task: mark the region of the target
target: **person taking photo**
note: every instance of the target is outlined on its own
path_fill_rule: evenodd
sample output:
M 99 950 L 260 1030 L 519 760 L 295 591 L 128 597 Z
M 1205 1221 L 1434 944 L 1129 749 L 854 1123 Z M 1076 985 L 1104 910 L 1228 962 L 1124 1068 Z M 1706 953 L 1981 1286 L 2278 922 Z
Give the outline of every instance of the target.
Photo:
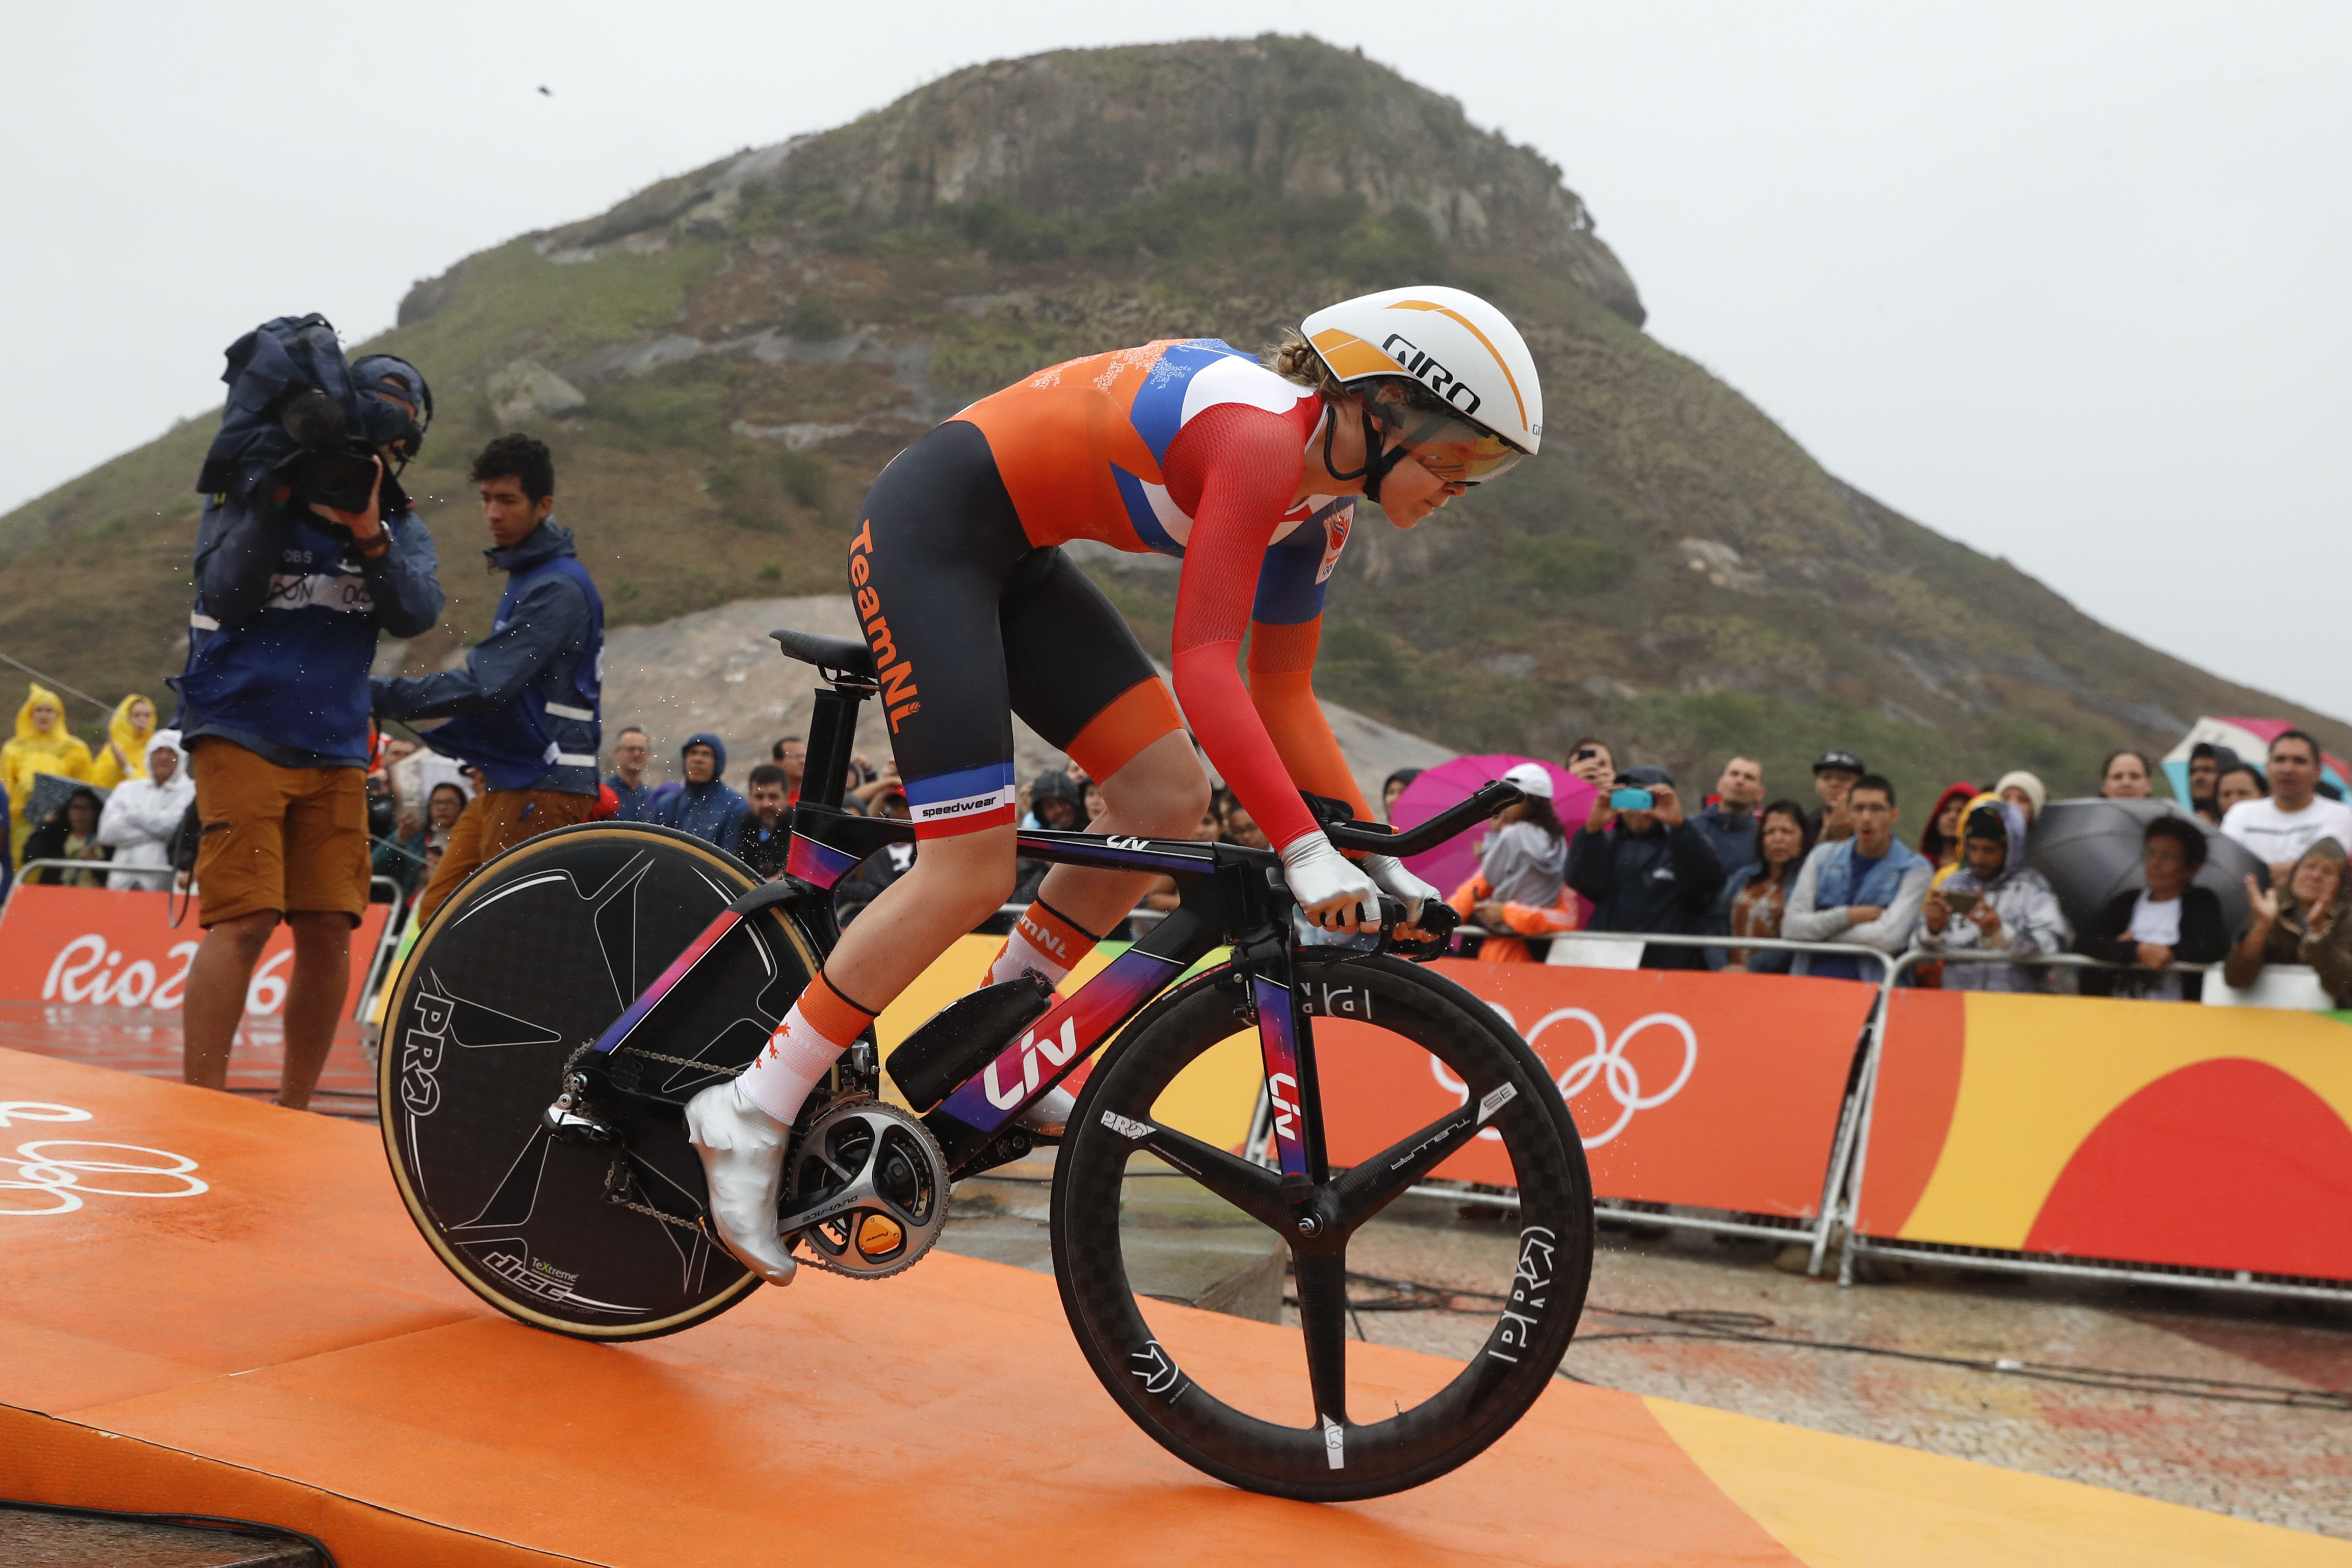
M 423 376 L 404 361 L 379 354 L 349 367 L 372 445 L 373 481 L 355 511 L 244 484 L 232 447 L 249 414 L 238 376 L 205 475 L 225 486 L 208 497 L 200 517 L 186 666 L 172 683 L 201 827 L 195 874 L 205 937 L 189 967 L 183 1013 L 184 1076 L 191 1084 L 221 1089 L 253 969 L 269 936 L 282 922 L 291 932 L 294 957 L 284 1006 L 285 1057 L 278 1103 L 307 1107 L 349 988 L 350 936 L 368 904 L 370 863 L 365 778 L 371 751 L 368 675 L 380 635 L 414 638 L 437 623 L 444 605 L 431 537 L 392 478 L 421 444 L 431 404 Z

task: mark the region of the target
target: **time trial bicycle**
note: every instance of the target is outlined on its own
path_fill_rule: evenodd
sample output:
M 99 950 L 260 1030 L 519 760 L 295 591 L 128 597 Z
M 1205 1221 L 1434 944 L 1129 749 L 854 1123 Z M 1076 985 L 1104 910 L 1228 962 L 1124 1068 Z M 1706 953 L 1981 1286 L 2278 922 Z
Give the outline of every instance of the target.
M 1236 1487 L 1311 1501 L 1363 1499 L 1413 1487 L 1458 1467 L 1501 1437 L 1547 1387 L 1575 1331 L 1590 1275 L 1594 1212 L 1581 1143 L 1551 1075 L 1496 1011 L 1421 962 L 1441 951 L 1453 911 L 1425 912 L 1421 940 L 1399 939 L 1402 907 L 1386 901 L 1381 936 L 1339 946 L 1304 940 L 1276 855 L 1231 844 L 1023 831 L 1023 857 L 1170 875 L 1181 905 L 1064 1000 L 1035 976 L 982 988 L 941 1010 L 881 1061 L 871 1031 L 845 1054 L 794 1124 L 779 1226 L 806 1264 L 866 1280 L 902 1272 L 940 1239 L 953 1183 L 1025 1156 L 1045 1139 L 1019 1125 L 1020 1114 L 1110 1042 L 1087 1077 L 1054 1162 L 1049 1228 L 1060 1296 L 1082 1354 L 1120 1409 L 1177 1457 Z M 784 877 L 769 883 L 705 841 L 646 824 L 588 823 L 529 840 L 483 866 L 435 914 L 393 982 L 379 1067 L 383 1138 L 402 1200 L 441 1261 L 478 1295 L 524 1323 L 585 1339 L 622 1343 L 682 1331 L 743 1300 L 758 1282 L 717 1239 L 680 1110 L 697 1091 L 747 1066 L 838 937 L 831 889 L 868 853 L 912 837 L 908 824 L 861 817 L 839 806 L 859 706 L 877 688 L 864 643 L 780 631 L 782 652 L 823 671 Z M 1515 1267 L 1477 1349 L 1458 1374 L 1408 1405 L 1393 1381 L 1350 1377 L 1348 1249 L 1370 1219 L 1480 1138 L 1506 1157 L 1519 1203 Z M 1203 1385 L 1152 1322 L 1168 1311 L 1132 1280 L 1154 1239 L 1124 1212 L 1130 1180 L 1187 1178 L 1202 1198 L 1264 1226 L 1288 1250 L 1310 1407 L 1270 1411 L 1264 1388 Z M 1341 1167 L 1329 1159 L 1325 1082 L 1376 1040 L 1461 1092 L 1461 1108 Z M 1238 1153 L 1178 1131 L 1155 1113 L 1171 1082 L 1214 1046 L 1254 1029 L 1265 1080 L 1258 1127 Z M 1337 845 L 1403 855 L 1434 846 L 1518 797 L 1498 783 L 1408 833 L 1345 820 L 1345 808 L 1309 797 Z

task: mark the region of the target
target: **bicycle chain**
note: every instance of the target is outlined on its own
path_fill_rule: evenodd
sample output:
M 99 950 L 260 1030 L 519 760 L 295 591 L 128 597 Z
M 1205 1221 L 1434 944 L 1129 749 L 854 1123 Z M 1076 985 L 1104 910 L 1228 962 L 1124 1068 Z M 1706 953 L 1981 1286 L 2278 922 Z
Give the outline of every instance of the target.
M 709 1073 L 736 1077 L 748 1070 L 749 1064 L 731 1070 L 702 1060 L 680 1058 L 630 1047 L 622 1047 L 614 1054 L 631 1055 L 669 1065 L 699 1068 Z
M 700 1218 L 688 1221 L 648 1204 L 635 1202 L 623 1196 L 629 1185 L 626 1153 L 616 1155 L 604 1180 L 605 1202 L 655 1219 L 666 1225 L 692 1233 L 703 1240 L 716 1242 Z M 709 1068 L 712 1064 L 662 1055 L 625 1047 L 625 1052 L 671 1064 Z M 563 1077 L 569 1083 L 582 1060 L 594 1050 L 593 1044 L 584 1044 L 573 1051 L 564 1063 Z
M 628 1185 L 626 1155 L 615 1158 L 606 1176 L 604 1185 L 605 1200 L 610 1204 L 655 1218 L 663 1223 L 692 1233 L 707 1241 L 716 1242 L 700 1218 L 688 1221 L 648 1205 L 635 1202 L 622 1196 Z

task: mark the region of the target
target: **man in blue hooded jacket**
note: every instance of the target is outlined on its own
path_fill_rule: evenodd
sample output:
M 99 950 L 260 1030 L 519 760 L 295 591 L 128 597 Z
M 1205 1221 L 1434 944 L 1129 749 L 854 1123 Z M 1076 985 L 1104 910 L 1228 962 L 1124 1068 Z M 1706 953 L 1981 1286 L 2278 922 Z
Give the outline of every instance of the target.
M 346 369 L 322 319 L 269 322 L 232 347 L 224 421 L 198 482 L 206 497 L 197 532 L 187 663 L 173 685 L 202 826 L 195 873 L 205 938 L 192 960 L 184 994 L 184 1079 L 194 1085 L 222 1089 L 254 966 L 281 920 L 290 930 L 294 957 L 285 1000 L 280 1104 L 307 1107 L 349 989 L 350 936 L 367 905 L 370 869 L 365 775 L 371 747 L 366 677 L 381 632 L 407 639 L 432 628 L 444 607 L 432 538 L 396 485 L 398 469 L 420 446 L 432 402 L 422 375 L 404 360 L 373 355 Z M 285 348 L 315 320 L 317 360 L 373 455 L 373 485 L 358 512 L 308 502 L 278 479 L 270 410 L 302 377 Z
M 491 541 L 485 554 L 491 567 L 509 574 L 489 636 L 467 651 L 466 666 L 421 677 L 373 682 L 375 712 L 398 719 L 446 717 L 449 722 L 421 733 L 432 748 L 482 768 L 489 786 L 467 804 L 416 908 L 419 920 L 429 918 L 466 878 L 486 862 L 534 835 L 587 821 L 597 801 L 604 612 L 600 594 L 577 556 L 571 532 L 553 518 L 554 472 L 547 445 L 518 433 L 491 441 L 471 465 Z
M 732 852 L 750 808 L 745 798 L 720 781 L 727 761 L 726 747 L 717 735 L 705 732 L 689 737 L 680 751 L 684 783 L 653 807 L 648 821 L 698 836 Z

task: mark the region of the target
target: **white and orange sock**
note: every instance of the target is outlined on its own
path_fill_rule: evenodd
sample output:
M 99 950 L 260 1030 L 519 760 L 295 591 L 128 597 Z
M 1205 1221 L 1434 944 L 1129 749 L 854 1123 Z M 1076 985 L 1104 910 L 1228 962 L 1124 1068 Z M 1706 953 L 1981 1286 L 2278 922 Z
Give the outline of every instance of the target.
M 1038 972 L 1056 988 L 1100 940 L 1037 898 L 1022 914 L 1013 931 L 990 969 L 989 983 L 994 984 L 1015 978 L 1025 972 Z
M 811 1092 L 840 1055 L 873 1020 L 875 1015 L 847 998 L 820 974 L 813 980 L 773 1032 L 764 1051 L 736 1082 L 746 1097 L 768 1114 L 787 1127 L 794 1121 Z

